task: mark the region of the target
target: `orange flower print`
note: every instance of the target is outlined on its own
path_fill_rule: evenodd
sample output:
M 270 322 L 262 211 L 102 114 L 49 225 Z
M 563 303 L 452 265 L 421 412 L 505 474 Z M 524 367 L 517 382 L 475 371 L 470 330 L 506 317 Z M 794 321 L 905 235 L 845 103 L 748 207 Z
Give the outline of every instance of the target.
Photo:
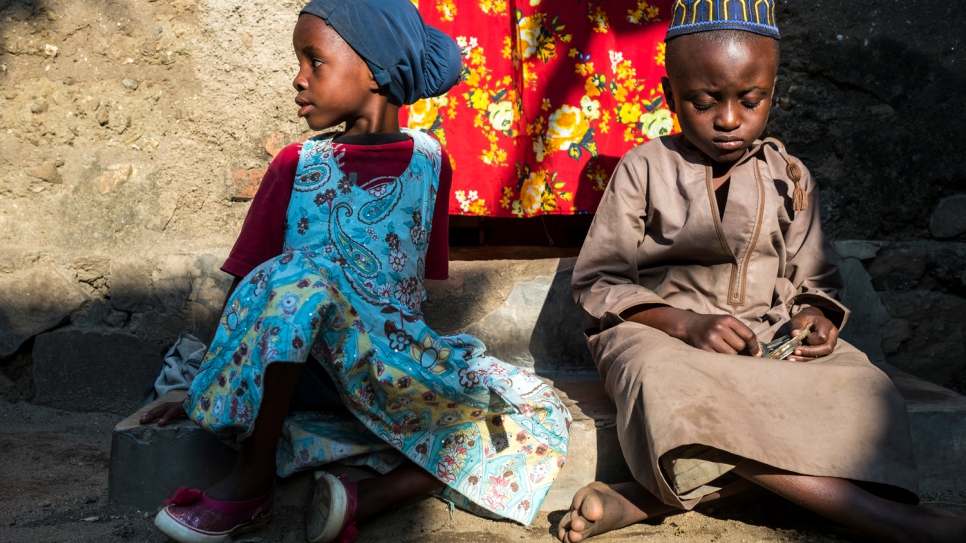
M 409 127 L 425 131 L 429 131 L 433 128 L 439 114 L 438 108 L 433 98 L 428 98 L 416 102 L 409 106 Z

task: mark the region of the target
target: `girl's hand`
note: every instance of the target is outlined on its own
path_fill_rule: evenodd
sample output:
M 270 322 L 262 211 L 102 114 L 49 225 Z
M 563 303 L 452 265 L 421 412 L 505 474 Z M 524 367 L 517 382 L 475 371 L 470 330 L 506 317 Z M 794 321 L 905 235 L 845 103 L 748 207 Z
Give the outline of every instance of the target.
M 149 411 L 139 419 L 140 424 L 148 424 L 158 419 L 158 426 L 166 426 L 170 421 L 184 418 L 188 418 L 182 402 L 167 402 L 159 405 Z
M 807 361 L 830 354 L 836 345 L 839 332 L 838 328 L 818 309 L 813 307 L 807 307 L 792 317 L 789 323 L 792 337 L 806 328 L 810 330 L 810 334 L 803 345 L 795 350 L 793 354 L 786 359 L 790 361 Z

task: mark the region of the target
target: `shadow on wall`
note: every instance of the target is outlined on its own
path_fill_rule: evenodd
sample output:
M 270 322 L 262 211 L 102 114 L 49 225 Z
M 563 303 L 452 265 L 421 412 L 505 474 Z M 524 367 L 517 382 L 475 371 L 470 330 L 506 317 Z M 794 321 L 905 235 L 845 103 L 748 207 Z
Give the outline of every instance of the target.
M 952 97 L 963 96 L 966 77 L 960 39 L 938 33 L 927 37 L 912 34 L 906 38 L 849 36 L 824 42 L 812 33 L 808 41 L 796 42 L 793 36 L 780 69 L 777 99 L 768 133 L 782 140 L 810 169 L 822 187 L 822 211 L 827 234 L 834 238 L 874 239 L 929 238 L 928 222 L 940 198 L 966 190 L 966 164 L 957 158 L 963 153 L 961 141 L 948 135 L 966 132 L 966 121 Z M 961 6 L 957 18 L 963 20 Z
M 591 326 L 589 320 L 573 299 L 571 287 L 575 257 L 561 260 L 535 324 L 528 348 L 534 357 L 534 368 L 538 374 L 549 374 L 562 371 L 597 371 L 585 340 L 584 331 Z
M 431 293 L 425 312 L 427 324 L 442 335 L 464 332 L 479 338 L 487 347 L 486 353 L 511 364 L 533 370 L 543 375 L 564 371 L 594 370 L 593 364 L 583 338 L 583 330 L 588 326 L 586 318 L 573 301 L 569 290 L 574 258 L 521 261 L 452 262 L 450 274 L 459 281 L 449 293 Z
M 35 403 L 76 411 L 105 411 L 128 415 L 140 404 L 145 388 L 151 383 L 159 363 L 162 348 L 186 331 L 206 339 L 216 325 L 231 277 L 217 270 L 223 258 L 209 254 L 198 255 L 165 255 L 145 261 L 118 260 L 96 273 L 81 267 L 58 270 L 38 266 L 0 277 L 0 397 L 12 400 L 29 400 Z

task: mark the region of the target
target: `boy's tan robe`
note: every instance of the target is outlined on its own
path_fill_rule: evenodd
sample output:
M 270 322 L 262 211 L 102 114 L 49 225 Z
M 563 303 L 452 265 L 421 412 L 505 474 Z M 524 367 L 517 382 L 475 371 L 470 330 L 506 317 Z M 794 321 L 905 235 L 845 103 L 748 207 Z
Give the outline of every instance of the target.
M 709 166 L 697 152 L 684 147 L 681 136 L 669 136 L 635 148 L 624 156 L 607 188 L 577 262 L 572 283 L 575 298 L 601 332 L 587 339 L 605 386 L 618 408 L 618 431 L 624 454 L 636 480 L 666 503 L 689 508 L 718 485 L 714 479 L 745 458 L 794 472 L 892 485 L 916 493 L 918 486 L 905 404 L 889 379 L 860 352 L 840 339 L 833 354 L 810 362 L 777 361 L 703 352 L 648 326 L 623 321 L 622 313 L 639 305 L 660 304 L 704 314 L 734 315 L 766 341 L 787 332 L 787 320 L 805 306 L 817 306 L 840 328 L 850 313 L 837 301 L 843 288 L 833 255 L 820 229 L 817 189 L 804 167 L 801 183 L 808 195 L 808 210 L 792 211 L 793 185 L 786 173 L 787 163 L 775 144 L 758 142 L 733 169 L 723 221 L 719 217 Z

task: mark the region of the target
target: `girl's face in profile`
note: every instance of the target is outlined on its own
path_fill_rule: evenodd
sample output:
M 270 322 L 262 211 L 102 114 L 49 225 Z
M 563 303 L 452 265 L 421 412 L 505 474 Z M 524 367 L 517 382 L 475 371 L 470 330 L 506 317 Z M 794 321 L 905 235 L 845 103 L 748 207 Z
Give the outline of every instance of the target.
M 377 96 L 378 87 L 366 63 L 343 39 L 337 32 L 320 18 L 309 14 L 301 14 L 293 34 L 293 44 L 299 64 L 299 70 L 292 84 L 298 92 L 295 100 L 299 107 L 298 116 L 305 118 L 311 130 L 319 130 L 347 123 L 346 136 L 364 132 L 356 123 L 371 105 L 373 97 Z
M 715 162 L 730 163 L 738 160 L 762 133 L 767 123 L 777 77 L 778 60 L 773 44 L 767 39 L 730 40 L 726 43 L 719 43 L 683 35 L 679 57 L 688 61 L 668 64 L 668 76 L 664 81 L 665 91 L 671 110 L 677 114 L 681 129 L 687 140 Z

